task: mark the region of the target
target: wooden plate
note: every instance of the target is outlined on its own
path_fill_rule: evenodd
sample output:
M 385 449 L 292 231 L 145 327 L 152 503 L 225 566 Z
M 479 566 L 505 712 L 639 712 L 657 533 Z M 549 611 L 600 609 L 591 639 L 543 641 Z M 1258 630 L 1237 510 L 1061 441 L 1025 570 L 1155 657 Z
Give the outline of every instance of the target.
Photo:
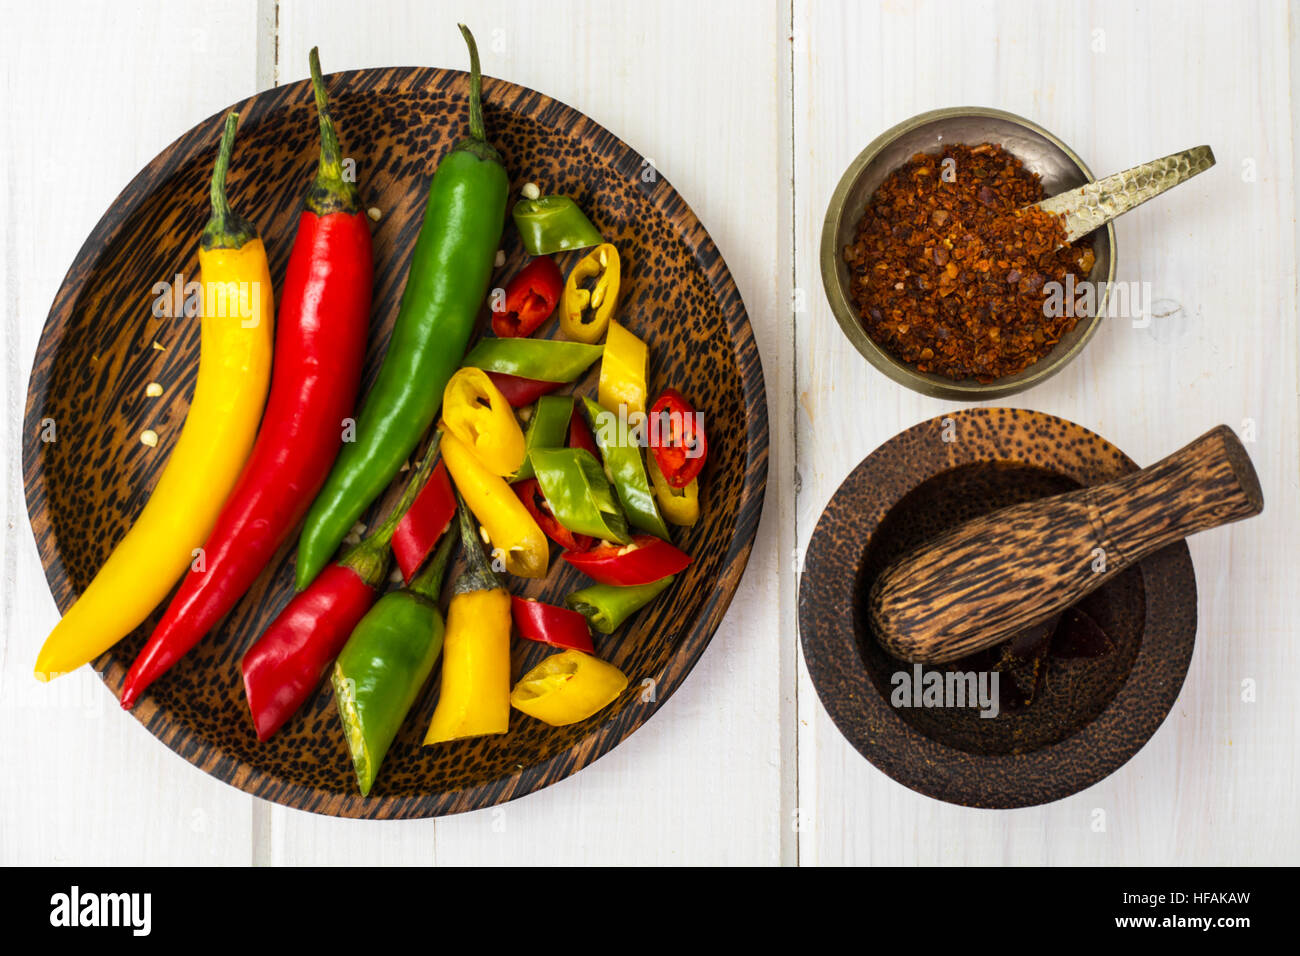
M 914 667 L 889 656 L 874 638 L 864 612 L 868 592 L 878 573 L 898 555 L 955 525 L 1011 504 L 1111 480 L 1138 469 L 1134 462 L 1096 433 L 1057 417 L 1022 409 L 972 408 L 943 415 L 907 429 L 878 448 L 846 478 L 825 509 L 812 536 L 799 587 L 799 623 L 804 656 L 820 700 L 841 732 L 870 762 L 899 782 L 930 797 L 972 807 L 1014 808 L 1057 800 L 1098 782 L 1133 756 L 1158 728 L 1176 700 L 1191 660 L 1196 628 L 1196 586 L 1189 552 L 1184 541 L 1167 547 L 1118 575 L 1078 606 L 1103 631 L 1114 649 L 1097 657 L 1049 656 L 1039 691 L 1027 708 L 982 719 L 974 709 L 895 707 L 891 702 L 894 675 Z
M 614 705 L 577 726 L 554 728 L 512 712 L 510 734 L 429 748 L 418 746 L 436 700 L 436 675 L 395 742 L 369 799 L 359 796 L 328 685 L 268 744 L 257 743 L 244 699 L 237 661 L 292 594 L 292 541 L 223 624 L 152 688 L 132 712 L 163 742 L 197 766 L 255 795 L 309 811 L 352 817 L 413 818 L 460 812 L 506 801 L 563 779 L 610 750 L 643 723 L 680 685 L 714 634 L 738 585 L 757 528 L 765 486 L 768 434 L 763 372 L 743 302 L 715 245 L 680 195 L 637 153 L 579 111 L 506 81 L 484 79 L 488 138 L 502 151 L 516 192 L 527 180 L 575 198 L 622 255 L 624 291 L 618 317 L 651 345 L 653 394 L 670 385 L 682 390 L 706 416 L 711 452 L 702 481 L 703 519 L 675 540 L 696 559 L 668 594 L 596 647 L 630 677 L 629 689 Z M 55 602 L 65 612 L 142 508 L 186 414 L 198 360 L 198 322 L 152 316 L 155 283 L 197 277 L 197 242 L 207 215 L 207 184 L 223 117 L 217 114 L 182 136 L 133 179 L 88 237 L 58 293 L 37 348 L 25 416 L 24 477 L 29 516 Z M 466 131 L 468 75 L 456 70 L 395 68 L 338 73 L 326 79 L 346 157 L 353 158 L 364 203 L 383 212 L 374 228 L 376 277 L 365 388 L 373 380 L 395 315 L 436 160 Z M 300 82 L 256 95 L 235 106 L 242 118 L 229 183 L 232 203 L 258 226 L 267 242 L 277 292 L 317 157 L 317 126 L 309 82 Z M 93 664 L 114 694 L 163 607 L 149 621 Z M 557 600 L 588 581 L 561 563 L 544 583 L 510 582 L 515 591 Z M 506 224 L 504 280 L 526 260 L 512 226 Z M 543 646 L 515 640 L 514 675 L 548 654 Z M 137 439 L 143 428 L 156 429 L 162 441 L 150 450 Z M 143 391 L 151 380 L 164 385 L 164 397 L 148 400 Z M 41 441 L 46 420 L 54 421 L 56 442 Z M 577 390 L 594 395 L 595 370 Z M 42 635 L 30 636 L 33 661 Z

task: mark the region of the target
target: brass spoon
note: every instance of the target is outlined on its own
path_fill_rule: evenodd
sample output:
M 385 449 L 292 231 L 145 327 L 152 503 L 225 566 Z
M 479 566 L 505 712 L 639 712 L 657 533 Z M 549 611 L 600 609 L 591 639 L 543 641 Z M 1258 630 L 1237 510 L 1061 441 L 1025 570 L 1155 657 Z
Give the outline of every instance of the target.
M 1209 145 L 1202 145 L 1142 164 L 1039 202 L 1035 207 L 1062 216 L 1066 232 L 1065 243 L 1072 242 L 1173 187 L 1212 167 L 1216 161 Z

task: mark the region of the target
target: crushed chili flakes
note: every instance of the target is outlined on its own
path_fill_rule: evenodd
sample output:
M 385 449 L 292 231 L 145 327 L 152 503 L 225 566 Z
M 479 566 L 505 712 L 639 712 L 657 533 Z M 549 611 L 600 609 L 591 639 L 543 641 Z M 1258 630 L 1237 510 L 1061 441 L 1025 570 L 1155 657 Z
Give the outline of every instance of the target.
M 987 142 L 976 146 L 950 145 L 940 154 L 918 154 L 884 180 L 868 204 L 854 240 L 842 252 L 851 274 L 851 293 L 865 330 L 878 344 L 919 371 L 988 382 L 1022 370 L 1046 355 L 1077 323 L 1077 315 L 1045 315 L 1046 285 L 1085 281 L 1095 259 L 1089 242 L 1064 244 L 1065 230 L 1060 218 L 1030 207 L 1045 197 L 1039 177 L 1003 148 Z

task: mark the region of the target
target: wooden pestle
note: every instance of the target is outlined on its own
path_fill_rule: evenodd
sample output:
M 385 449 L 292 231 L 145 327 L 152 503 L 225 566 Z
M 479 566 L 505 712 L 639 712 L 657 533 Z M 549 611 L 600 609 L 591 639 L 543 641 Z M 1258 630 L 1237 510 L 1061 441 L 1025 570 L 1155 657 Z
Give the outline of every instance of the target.
M 1155 464 L 1111 482 L 1012 506 L 960 525 L 906 553 L 881 572 L 869 593 L 869 619 L 877 640 L 891 655 L 908 661 L 938 663 L 954 660 L 998 643 L 1055 615 L 1149 554 L 1194 533 L 1258 514 L 1264 505 L 1257 474 L 1242 444 L 1228 427 L 1221 425 Z

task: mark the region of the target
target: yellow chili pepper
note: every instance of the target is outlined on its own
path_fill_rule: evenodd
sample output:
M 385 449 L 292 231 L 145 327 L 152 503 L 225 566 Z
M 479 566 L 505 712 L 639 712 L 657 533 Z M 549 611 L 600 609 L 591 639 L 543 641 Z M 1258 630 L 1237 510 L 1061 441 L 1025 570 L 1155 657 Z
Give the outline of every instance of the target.
M 540 578 L 546 575 L 549 562 L 549 542 L 545 535 L 512 489 L 503 478 L 491 472 L 460 439 L 450 432 L 444 432 L 441 441 L 442 458 L 453 481 L 475 517 L 486 531 L 494 550 L 503 556 L 507 572 L 521 577 Z
M 467 367 L 459 370 L 451 377 L 444 391 L 441 428 L 453 435 L 468 447 L 483 466 L 495 474 L 504 477 L 514 475 L 523 463 L 525 452 L 525 438 L 512 407 L 484 370 Z
M 265 249 L 253 226 L 230 210 L 224 190 L 237 116 L 229 113 L 211 183 L 212 214 L 201 240 L 199 258 L 203 289 L 199 370 L 195 390 L 182 431 L 144 509 L 93 579 L 45 641 L 35 664 L 36 677 L 44 681 L 91 661 L 141 624 L 171 590 L 207 539 L 253 445 L 268 390 L 273 346 L 273 299 Z
M 628 413 L 636 412 L 645 413 L 647 405 L 648 349 L 645 343 L 616 320 L 610 320 L 599 376 L 598 395 L 599 404 L 608 410 L 617 413 L 620 405 L 626 405 Z
M 663 517 L 674 525 L 689 527 L 697 523 L 700 515 L 698 478 L 692 480 L 685 488 L 677 489 L 668 484 L 653 454 L 647 456 L 648 469 L 655 494 Z
M 565 283 L 561 316 L 561 327 L 565 336 L 588 344 L 597 343 L 604 334 L 615 308 L 620 288 L 621 266 L 618 252 L 612 244 L 605 243 L 599 246 L 580 261 L 571 271 Z M 594 277 L 594 282 L 589 289 L 585 284 Z
M 430 744 L 476 736 L 507 733 L 509 720 L 512 615 L 510 597 L 484 556 L 463 500 L 460 507 L 461 537 L 468 567 L 457 581 L 448 611 L 443 648 L 440 695 L 423 743 Z
M 616 667 L 591 655 L 575 650 L 567 650 L 545 659 L 521 678 L 509 695 L 509 703 L 522 712 L 553 726 L 563 726 L 586 719 L 616 700 L 628 684 L 627 677 Z

